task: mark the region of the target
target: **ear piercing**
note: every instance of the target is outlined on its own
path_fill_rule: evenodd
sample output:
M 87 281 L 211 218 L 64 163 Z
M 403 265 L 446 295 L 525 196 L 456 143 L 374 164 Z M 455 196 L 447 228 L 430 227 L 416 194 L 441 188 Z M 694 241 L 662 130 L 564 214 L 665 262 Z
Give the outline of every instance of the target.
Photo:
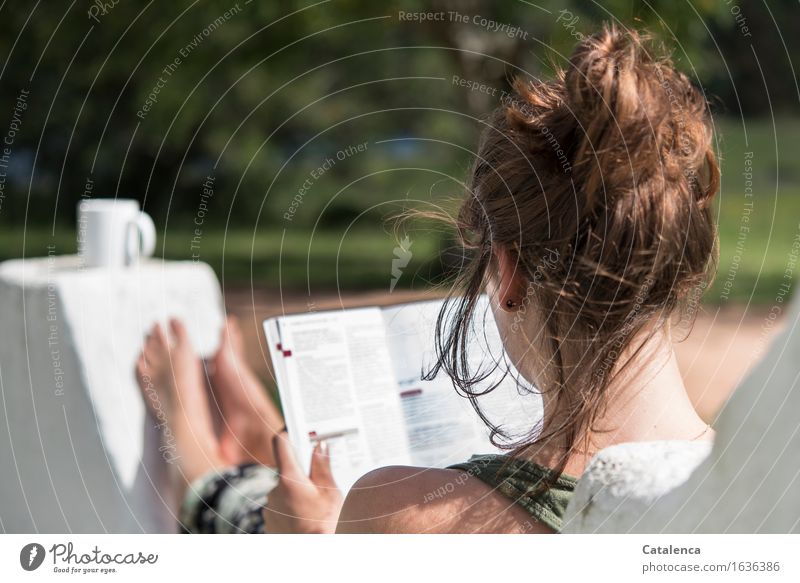
M 516 306 L 515 302 L 511 299 L 508 299 L 506 302 L 507 309 L 508 308 L 510 309 Z

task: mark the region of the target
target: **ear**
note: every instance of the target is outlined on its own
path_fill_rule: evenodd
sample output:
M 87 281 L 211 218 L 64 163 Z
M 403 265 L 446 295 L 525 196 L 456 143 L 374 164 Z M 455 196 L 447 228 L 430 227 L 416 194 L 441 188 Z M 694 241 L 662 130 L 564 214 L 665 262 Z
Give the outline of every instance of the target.
M 498 266 L 498 280 L 499 284 L 497 290 L 498 295 L 496 299 L 502 309 L 511 312 L 515 311 L 522 304 L 524 293 L 523 273 L 519 259 L 516 253 L 504 247 L 495 247 L 494 252 L 496 263 Z M 508 306 L 509 299 L 514 305 Z

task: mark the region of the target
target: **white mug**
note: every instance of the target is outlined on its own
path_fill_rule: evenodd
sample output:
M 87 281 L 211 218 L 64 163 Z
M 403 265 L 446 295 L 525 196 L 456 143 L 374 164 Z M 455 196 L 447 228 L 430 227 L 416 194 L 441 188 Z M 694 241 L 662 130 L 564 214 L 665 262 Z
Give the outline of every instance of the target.
M 141 257 L 151 256 L 155 250 L 156 238 L 155 226 L 150 216 L 140 210 L 138 201 L 131 199 L 91 199 L 78 202 L 78 253 L 86 267 L 99 267 L 112 268 L 132 265 Z

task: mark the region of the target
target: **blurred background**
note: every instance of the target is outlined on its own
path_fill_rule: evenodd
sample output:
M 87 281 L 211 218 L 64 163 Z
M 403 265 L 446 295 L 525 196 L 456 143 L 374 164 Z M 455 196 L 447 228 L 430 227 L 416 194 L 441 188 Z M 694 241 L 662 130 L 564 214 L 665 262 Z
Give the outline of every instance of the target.
M 515 75 L 547 77 L 564 64 L 574 44 L 606 20 L 646 28 L 672 48 L 674 61 L 705 91 L 713 107 L 723 179 L 718 209 L 721 254 L 717 282 L 704 293 L 695 328 L 678 350 L 693 400 L 708 421 L 774 332 L 772 313 L 783 303 L 786 270 L 794 264 L 800 218 L 800 163 L 792 141 L 800 130 L 799 94 L 794 65 L 800 51 L 800 20 L 795 0 L 614 0 L 594 2 L 571 0 L 510 1 L 444 0 L 390 2 L 214 0 L 188 2 L 28 1 L 4 1 L 0 21 L 0 182 L 0 259 L 75 253 L 76 203 L 90 197 L 136 198 L 158 224 L 158 257 L 208 262 L 221 280 L 228 310 L 243 318 L 252 363 L 270 383 L 260 326 L 262 318 L 276 313 L 401 301 L 435 293 L 455 262 L 450 232 L 418 221 L 399 232 L 391 218 L 408 209 L 453 210 L 485 115 L 496 106 Z M 406 263 L 398 277 L 391 272 L 394 260 Z M 441 14 L 426 21 L 419 13 Z

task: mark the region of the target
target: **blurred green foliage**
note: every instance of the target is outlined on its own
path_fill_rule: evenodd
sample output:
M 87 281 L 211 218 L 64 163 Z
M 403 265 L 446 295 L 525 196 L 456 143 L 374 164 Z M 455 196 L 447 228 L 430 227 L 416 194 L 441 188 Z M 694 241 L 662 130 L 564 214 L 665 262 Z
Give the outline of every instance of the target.
M 20 131 L 14 139 L 0 213 L 4 257 L 39 254 L 35 243 L 47 237 L 58 242 L 60 252 L 70 252 L 76 203 L 91 181 L 92 196 L 137 198 L 160 226 L 161 255 L 186 259 L 197 253 L 230 279 L 288 285 L 388 286 L 389 267 L 397 240 L 387 219 L 407 208 L 437 209 L 459 193 L 481 122 L 514 75 L 546 76 L 564 63 L 579 34 L 591 34 L 603 20 L 648 28 L 672 48 L 675 61 L 706 90 L 731 140 L 720 145 L 726 159 L 739 160 L 746 149 L 764 148 L 755 159 L 774 209 L 777 205 L 775 168 L 781 170 L 781 197 L 796 198 L 800 171 L 777 144 L 770 117 L 777 112 L 785 120 L 798 105 L 791 59 L 797 55 L 800 23 L 793 1 L 662 0 L 556 1 L 413 0 L 382 3 L 360 0 L 300 1 L 84 2 L 5 2 L 0 12 L 0 133 L 4 132 L 21 89 L 30 92 Z M 441 272 L 448 239 L 440 231 L 413 233 L 411 273 L 399 285 L 424 284 Z M 399 14 L 425 11 L 466 14 L 468 21 L 406 22 Z M 725 193 L 721 209 L 724 260 L 727 226 L 739 221 L 733 196 Z M 516 37 L 474 23 L 474 16 L 520 28 Z M 494 96 L 453 84 L 453 75 L 498 89 Z M 207 176 L 214 176 L 214 194 L 200 218 L 202 185 Z M 760 133 L 752 145 L 742 141 L 752 123 Z M 290 220 L 285 217 L 300 189 L 305 191 Z M 356 144 L 367 144 L 363 152 L 336 157 Z M 25 249 L 19 236 L 28 231 Z

